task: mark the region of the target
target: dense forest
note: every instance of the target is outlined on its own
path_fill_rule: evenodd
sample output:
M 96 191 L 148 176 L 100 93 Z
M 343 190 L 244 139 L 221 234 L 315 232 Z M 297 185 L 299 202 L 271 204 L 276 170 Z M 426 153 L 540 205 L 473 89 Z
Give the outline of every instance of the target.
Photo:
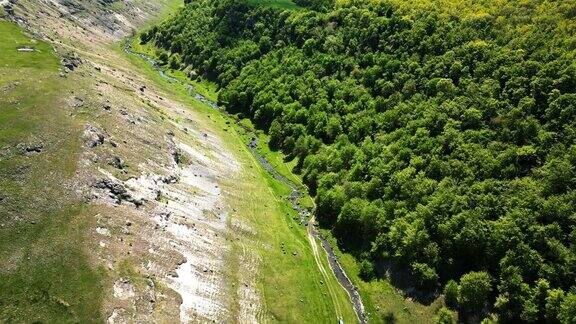
M 460 318 L 481 319 L 493 313 L 500 322 L 576 323 L 576 1 L 513 0 L 501 1 L 363 1 L 341 2 L 298 0 L 299 9 L 287 10 L 239 0 L 190 0 L 177 16 L 143 34 L 141 40 L 163 48 L 165 61 L 174 68 L 193 69 L 193 76 L 212 80 L 220 86 L 219 101 L 230 112 L 242 114 L 270 135 L 270 145 L 298 161 L 296 168 L 317 200 L 316 217 L 323 227 L 330 228 L 341 245 L 360 259 L 365 280 L 382 275 L 381 268 L 392 266 L 410 273 L 410 280 L 421 292 L 444 295 L 446 305 L 459 312 Z

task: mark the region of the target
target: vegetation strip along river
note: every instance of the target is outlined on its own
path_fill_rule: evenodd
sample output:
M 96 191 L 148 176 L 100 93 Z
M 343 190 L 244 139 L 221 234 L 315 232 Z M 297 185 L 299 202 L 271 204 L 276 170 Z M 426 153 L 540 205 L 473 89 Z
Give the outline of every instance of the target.
M 315 239 L 320 240 L 322 247 L 328 257 L 330 268 L 340 284 L 347 292 L 353 305 L 356 314 L 361 324 L 367 323 L 363 304 L 360 295 L 340 264 L 330 243 L 319 233 L 314 224 L 314 217 L 310 218 L 310 213 L 298 204 L 298 199 L 304 194 L 305 190 L 303 187 L 297 185 L 279 173 L 257 150 L 258 143 L 256 134 L 250 129 L 240 123 L 236 118 L 220 107 L 214 102 L 196 92 L 193 86 L 173 77 L 169 76 L 155 60 L 147 55 L 133 51 L 131 47 L 132 39 L 127 39 L 123 50 L 128 54 L 137 56 L 145 60 L 157 70 L 161 77 L 170 81 L 184 85 L 188 89 L 188 93 L 196 99 L 236 120 L 236 123 L 246 131 L 253 134 L 252 140 L 248 145 L 250 150 L 264 169 L 271 174 L 274 178 L 287 186 L 291 189 L 291 193 L 288 198 L 291 203 L 293 209 L 299 213 L 301 224 L 308 226 L 308 233 Z

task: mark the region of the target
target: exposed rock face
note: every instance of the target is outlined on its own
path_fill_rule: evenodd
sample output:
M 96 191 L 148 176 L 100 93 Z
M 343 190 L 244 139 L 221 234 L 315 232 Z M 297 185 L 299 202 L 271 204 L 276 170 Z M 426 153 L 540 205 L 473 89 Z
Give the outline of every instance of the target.
M 137 207 L 141 206 L 145 203 L 145 199 L 138 199 L 134 198 L 128 190 L 120 183 L 110 179 L 102 179 L 98 181 L 93 185 L 96 188 L 104 190 L 109 192 L 109 197 L 114 199 L 118 205 L 125 201 L 132 203 Z
M 29 27 L 53 43 L 58 53 L 78 53 L 63 56 L 62 63 L 67 71 L 64 75 L 69 81 L 77 82 L 78 88 L 66 89 L 61 98 L 62 107 L 69 107 L 70 118 L 75 118 L 80 126 L 79 135 L 82 145 L 73 188 L 86 204 L 87 218 L 94 223 L 87 234 L 87 248 L 96 268 L 104 268 L 111 279 L 105 290 L 103 311 L 109 323 L 145 322 L 223 322 L 230 319 L 230 281 L 226 273 L 226 263 L 230 255 L 230 248 L 226 192 L 221 187 L 220 179 L 229 179 L 239 172 L 239 165 L 217 136 L 207 135 L 211 130 L 204 125 L 198 125 L 199 116 L 173 100 L 144 76 L 136 74 L 122 56 L 111 50 L 106 46 L 131 32 L 131 28 L 159 12 L 162 0 L 122 1 L 119 10 L 109 6 L 110 1 L 62 0 L 21 0 L 15 11 Z M 39 149 L 30 144 L 23 146 L 23 151 L 50 153 L 52 143 L 46 141 Z M 258 296 L 256 291 L 248 291 L 243 297 L 249 298 L 255 314 L 258 310 Z M 124 271 L 127 267 L 135 278 L 127 278 Z M 12 91 L 6 85 L 0 91 Z
M 14 15 L 14 11 L 13 4 L 14 2 L 15 4 L 16 0 L 8 1 L 10 0 L 0 0 L 0 6 L 2 6 L 3 7 L 5 12 L 9 15 Z

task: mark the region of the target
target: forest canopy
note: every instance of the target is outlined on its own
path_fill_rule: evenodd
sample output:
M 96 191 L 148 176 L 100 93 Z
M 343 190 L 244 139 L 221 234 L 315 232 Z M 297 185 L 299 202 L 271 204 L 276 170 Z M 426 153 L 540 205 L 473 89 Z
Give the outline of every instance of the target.
M 216 82 L 220 88 L 219 101 L 228 111 L 249 117 L 270 135 L 271 146 L 298 160 L 297 168 L 316 200 L 316 217 L 323 227 L 330 228 L 340 243 L 360 259 L 367 277 L 378 275 L 378 265 L 387 264 L 409 271 L 413 282 L 425 293 L 444 292 L 448 306 L 466 316 L 485 316 L 488 310 L 504 322 L 575 322 L 576 313 L 576 1 L 483 1 L 327 1 L 299 0 L 300 10 L 284 10 L 238 0 L 193 0 L 176 16 L 143 34 L 141 38 L 165 50 L 175 68 L 191 68 L 200 76 Z

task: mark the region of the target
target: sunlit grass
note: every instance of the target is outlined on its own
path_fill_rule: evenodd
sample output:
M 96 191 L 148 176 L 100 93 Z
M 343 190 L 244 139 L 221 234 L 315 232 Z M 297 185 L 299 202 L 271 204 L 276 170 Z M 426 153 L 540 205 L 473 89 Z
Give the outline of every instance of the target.
M 12 23 L 0 20 L 0 92 L 0 197 L 0 224 L 0 310 L 0 322 L 43 322 L 52 323 L 101 321 L 102 274 L 93 268 L 83 248 L 88 224 L 87 211 L 62 184 L 74 176 L 80 150 L 80 129 L 69 117 L 62 103 L 62 91 L 69 88 L 69 80 L 59 77 L 59 62 L 50 45 L 32 39 Z M 41 153 L 23 154 L 19 147 L 37 143 L 44 145 Z M 19 52 L 18 48 L 33 48 L 33 52 Z

